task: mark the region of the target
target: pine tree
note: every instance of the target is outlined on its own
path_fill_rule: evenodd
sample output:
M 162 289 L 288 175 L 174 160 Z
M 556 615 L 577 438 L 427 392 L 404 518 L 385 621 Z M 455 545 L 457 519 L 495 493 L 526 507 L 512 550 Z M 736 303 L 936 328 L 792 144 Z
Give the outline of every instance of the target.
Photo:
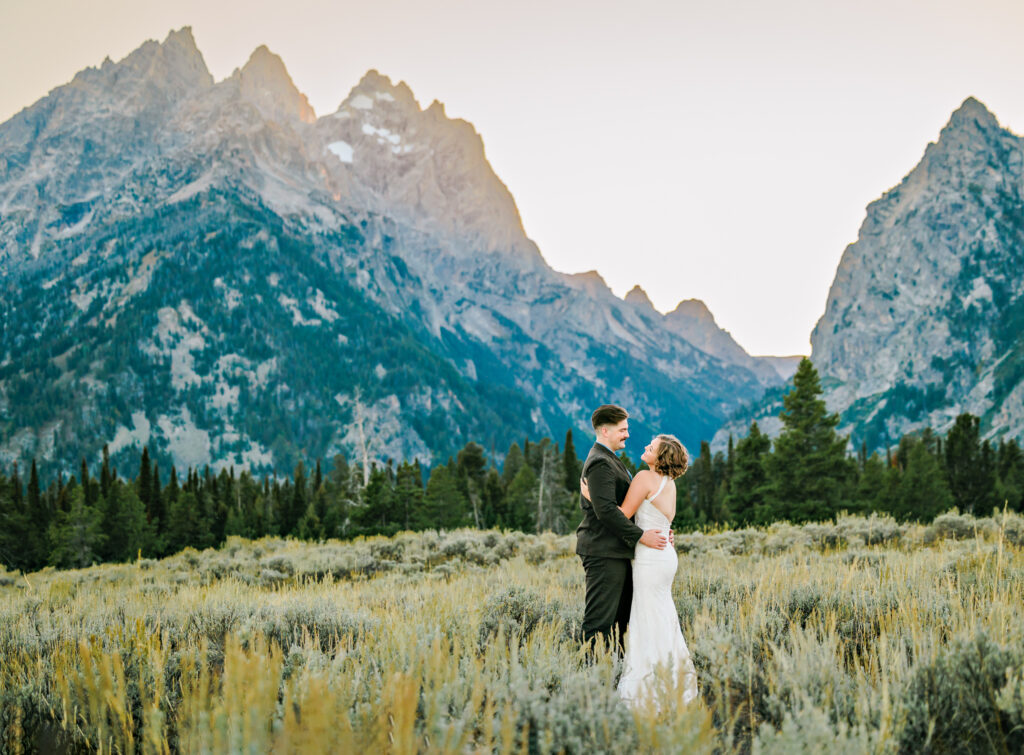
M 48 560 L 50 564 L 59 568 L 83 568 L 101 560 L 106 536 L 104 532 L 102 512 L 85 504 L 84 494 L 80 486 L 76 485 L 69 491 L 69 511 L 59 511 L 49 528 L 48 539 L 52 545 Z
M 322 536 L 322 525 L 320 520 L 316 513 L 315 503 L 311 501 L 306 511 L 297 524 L 297 536 L 303 540 L 313 541 L 320 540 Z
M 733 467 L 729 492 L 726 499 L 726 504 L 733 520 L 743 526 L 748 526 L 760 520 L 765 514 L 765 495 L 767 483 L 767 476 L 764 465 L 764 459 L 770 451 L 771 442 L 767 435 L 762 434 L 755 420 L 751 424 L 748 434 L 737 443 L 733 451 Z
M 15 496 L 15 479 L 8 480 L 0 473 L 0 562 L 7 568 L 24 570 L 28 568 L 24 546 L 27 538 L 29 525 L 26 513 Z
M 488 470 L 484 484 L 484 527 L 488 529 L 498 527 L 504 522 L 505 518 L 504 502 L 505 490 L 504 480 L 498 470 L 492 467 Z
M 619 455 L 619 458 L 629 472 L 631 476 L 635 476 L 638 470 L 636 465 L 628 455 L 624 449 Z
M 905 437 L 901 442 L 900 460 L 902 468 L 891 511 L 898 519 L 929 522 L 937 516 L 949 509 L 952 504 L 952 497 L 948 486 L 942 473 L 941 465 L 929 449 L 927 442 L 917 441 Z
M 293 477 L 293 483 L 291 500 L 286 510 L 284 519 L 282 523 L 282 535 L 292 534 L 299 520 L 303 515 L 308 505 L 307 497 L 305 469 L 301 459 L 296 465 Z
M 158 463 L 154 463 L 152 469 L 151 488 L 150 486 L 151 506 L 155 527 L 154 531 L 159 532 L 162 528 L 166 518 L 166 511 L 164 503 L 164 495 L 160 478 L 160 472 Z
M 890 512 L 895 495 L 895 487 L 898 483 L 898 476 L 894 476 L 880 456 L 876 453 L 864 459 L 854 494 L 857 509 L 861 511 Z
M 29 526 L 25 543 L 23 544 L 28 562 L 32 568 L 39 568 L 45 565 L 48 551 L 47 544 L 47 532 L 50 522 L 51 516 L 44 503 L 41 493 L 36 461 L 33 457 L 31 462 L 29 483 L 27 488 L 26 511 Z
M 504 503 L 502 507 L 504 516 L 499 523 L 501 527 L 528 532 L 534 530 L 535 524 L 537 477 L 530 465 L 523 464 L 507 488 Z
M 696 488 L 696 497 L 695 506 L 698 519 L 704 522 L 710 522 L 715 520 L 715 500 L 716 488 L 712 455 L 708 441 L 701 441 L 700 454 L 694 464 L 694 481 Z
M 563 456 L 564 486 L 569 493 L 578 494 L 580 486 L 580 482 L 582 470 L 582 463 L 578 457 L 575 449 L 572 429 L 566 431 L 565 445 Z
M 482 496 L 482 485 L 487 463 L 482 446 L 474 442 L 470 442 L 458 452 L 456 468 L 461 490 L 469 502 L 473 518 L 473 524 L 478 528 L 482 527 L 483 521 L 481 512 Z
M 682 530 L 697 529 L 700 525 L 700 521 L 694 505 L 691 493 L 695 476 L 692 464 L 684 476 L 676 481 L 676 515 L 673 521 L 673 526 L 677 529 Z
M 1024 454 L 1016 441 L 1013 439 L 1000 443 L 997 452 L 998 500 L 1012 510 L 1021 511 L 1024 506 Z
M 153 543 L 154 530 L 146 518 L 145 507 L 132 486 L 117 480 L 112 483 L 107 496 L 99 499 L 98 508 L 102 515 L 103 532 L 106 536 L 104 544 L 100 551 L 103 560 L 120 562 L 132 560 L 143 546 L 149 551 Z
M 412 523 L 416 520 L 423 505 L 423 497 L 424 493 L 418 464 L 404 463 L 399 466 L 396 476 L 395 497 L 397 502 L 398 524 L 402 530 L 408 530 L 412 528 Z
M 418 528 L 454 529 L 469 525 L 469 513 L 467 503 L 458 485 L 457 479 L 446 466 L 438 466 L 432 470 L 425 492 L 423 526 Z
M 785 428 L 775 442 L 775 450 L 764 459 L 768 476 L 767 501 L 773 516 L 796 522 L 825 519 L 834 516 L 848 501 L 843 498 L 851 477 L 852 467 L 845 454 L 847 439 L 837 435 L 838 415 L 827 413 L 818 374 L 809 359 L 803 358 L 794 377 L 794 387 L 783 397 L 784 409 L 780 416 Z
M 520 469 L 525 463 L 525 458 L 518 444 L 513 443 L 510 447 L 506 455 L 502 473 L 506 486 L 513 480 L 518 473 Z
M 144 446 L 141 457 L 139 471 L 135 481 L 135 486 L 136 492 L 146 511 L 147 521 L 153 522 L 154 518 L 158 518 L 152 508 L 152 498 L 151 493 L 152 487 L 150 458 L 148 451 L 148 446 Z
M 110 466 L 109 449 L 107 444 L 105 444 L 102 453 L 102 463 L 100 481 L 100 495 L 106 497 L 109 492 L 113 479 L 113 474 Z
M 347 460 L 343 454 L 336 454 L 332 460 L 332 466 L 324 485 L 326 500 L 326 511 L 322 520 L 322 524 L 326 537 L 341 537 L 346 535 L 349 524 L 349 511 L 358 499 L 358 486 Z
M 394 534 L 398 529 L 394 485 L 386 469 L 382 469 L 373 463 L 369 480 L 363 491 L 363 507 L 359 508 L 356 518 L 361 534 Z
M 953 427 L 948 433 L 944 449 L 946 477 L 955 504 L 961 511 L 969 513 L 988 514 L 997 505 L 994 461 L 991 457 L 991 449 L 986 453 L 980 440 L 980 419 L 968 413 L 963 413 L 957 417 Z
M 99 483 L 91 479 L 85 457 L 82 457 L 80 464 L 80 478 L 86 506 L 95 506 L 97 500 L 100 494 Z
M 165 535 L 166 550 L 168 554 L 176 553 L 187 547 L 198 547 L 202 537 L 203 524 L 198 500 L 195 493 L 190 490 L 182 490 L 170 505 L 168 512 L 168 523 Z

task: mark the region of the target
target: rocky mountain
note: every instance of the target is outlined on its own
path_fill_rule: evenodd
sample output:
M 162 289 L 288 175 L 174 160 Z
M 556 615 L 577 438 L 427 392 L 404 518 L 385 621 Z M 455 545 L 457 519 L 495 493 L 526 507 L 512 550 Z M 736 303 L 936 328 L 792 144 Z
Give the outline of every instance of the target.
M 214 82 L 187 28 L 142 46 L 123 60 L 87 69 L 0 127 L 0 463 L 37 458 L 43 470 L 73 471 L 82 456 L 93 461 L 108 440 L 116 463 L 129 470 L 141 444 L 148 443 L 164 466 L 234 465 L 288 471 L 298 458 L 327 457 L 339 451 L 366 461 L 417 457 L 428 463 L 440 462 L 470 439 L 499 454 L 514 440 L 582 429 L 594 404 L 613 400 L 631 408 L 636 436 L 668 429 L 691 443 L 709 435 L 731 411 L 780 379 L 738 355 L 689 341 L 676 318 L 616 297 L 596 274 L 565 275 L 551 269 L 525 234 L 513 198 L 487 163 L 482 140 L 469 123 L 447 117 L 440 102 L 421 109 L 409 88 L 371 70 L 334 113 L 318 118 L 277 57 L 263 46 L 226 80 Z
M 1024 140 L 1000 126 L 994 116 L 978 101 L 970 97 L 955 111 L 936 143 L 929 144 L 920 163 L 894 188 L 869 205 L 857 241 L 845 250 L 829 293 L 825 312 L 812 333 L 812 360 L 822 376 L 828 408 L 841 414 L 841 431 L 874 450 L 893 443 L 903 434 L 927 427 L 945 432 L 960 412 L 980 415 L 986 436 L 1024 438 Z M 720 444 L 728 432 L 743 433 L 753 416 L 769 417 L 777 411 L 782 390 L 774 390 L 760 403 L 733 419 L 715 438 Z

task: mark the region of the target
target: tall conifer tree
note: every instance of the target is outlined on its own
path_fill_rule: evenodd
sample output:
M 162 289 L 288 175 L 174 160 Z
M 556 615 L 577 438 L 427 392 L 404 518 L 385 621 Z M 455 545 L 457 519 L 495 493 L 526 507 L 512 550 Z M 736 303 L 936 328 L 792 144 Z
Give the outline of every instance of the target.
M 767 475 L 764 464 L 765 457 L 770 452 L 771 442 L 767 435 L 762 434 L 755 420 L 751 424 L 748 434 L 737 443 L 733 451 L 733 468 L 726 505 L 733 520 L 744 527 L 766 518 L 770 522 L 771 516 L 765 509 L 765 498 L 767 482 Z
M 582 464 L 577 455 L 574 444 L 572 429 L 566 431 L 565 445 L 563 456 L 564 484 L 567 491 L 571 493 L 579 493 L 580 481 L 582 470 Z
M 803 358 L 793 379 L 795 384 L 783 399 L 784 409 L 780 416 L 785 427 L 775 443 L 775 450 L 765 459 L 768 476 L 767 499 L 775 517 L 797 522 L 826 519 L 835 515 L 848 502 L 844 498 L 851 476 L 851 465 L 845 454 L 847 439 L 837 435 L 838 415 L 827 413 L 818 374 L 809 359 Z
M 955 505 L 962 511 L 967 513 L 988 514 L 996 504 L 995 493 L 996 485 L 994 463 L 990 449 L 986 454 L 980 439 L 980 419 L 968 413 L 964 413 L 958 416 L 947 436 L 944 452 L 946 475 Z

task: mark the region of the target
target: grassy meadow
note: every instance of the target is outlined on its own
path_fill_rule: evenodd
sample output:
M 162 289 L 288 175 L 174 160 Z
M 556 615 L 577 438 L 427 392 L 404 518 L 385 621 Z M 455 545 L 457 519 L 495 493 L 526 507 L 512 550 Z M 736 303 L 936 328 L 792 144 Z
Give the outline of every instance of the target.
M 582 614 L 583 574 L 571 537 L 463 530 L 315 544 L 283 539 L 229 540 L 221 549 L 72 571 L 0 574 L 0 752 L 242 753 L 379 752 L 410 753 L 753 752 L 757 753 L 1020 752 L 1024 741 L 1024 519 L 1012 513 L 976 518 L 951 512 L 924 526 L 880 517 L 842 517 L 831 523 L 678 535 L 677 609 L 699 673 L 700 702 L 683 708 L 667 694 L 661 707 L 632 714 L 614 696 L 617 661 L 607 653 L 588 662 L 576 639 Z

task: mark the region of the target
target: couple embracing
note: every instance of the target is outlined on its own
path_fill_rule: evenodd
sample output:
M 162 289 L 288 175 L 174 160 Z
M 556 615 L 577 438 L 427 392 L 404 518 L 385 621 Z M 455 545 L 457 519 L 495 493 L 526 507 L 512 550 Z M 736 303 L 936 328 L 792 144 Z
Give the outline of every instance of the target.
M 630 706 L 653 701 L 661 673 L 681 687 L 682 700 L 688 702 L 697 696 L 696 672 L 682 633 L 671 590 L 678 563 L 676 550 L 669 546 L 676 502 L 675 479 L 684 473 L 688 462 L 685 447 L 672 435 L 657 435 L 647 446 L 641 458 L 650 467 L 633 477 L 615 453 L 623 449 L 629 435 L 627 410 L 615 405 L 602 405 L 591 416 L 597 439 L 584 464 L 581 485 L 581 507 L 585 516 L 577 529 L 577 554 L 581 556 L 586 577 L 586 599 L 582 630 L 586 644 L 614 639 L 624 648 L 623 672 L 618 684 L 618 693 Z

